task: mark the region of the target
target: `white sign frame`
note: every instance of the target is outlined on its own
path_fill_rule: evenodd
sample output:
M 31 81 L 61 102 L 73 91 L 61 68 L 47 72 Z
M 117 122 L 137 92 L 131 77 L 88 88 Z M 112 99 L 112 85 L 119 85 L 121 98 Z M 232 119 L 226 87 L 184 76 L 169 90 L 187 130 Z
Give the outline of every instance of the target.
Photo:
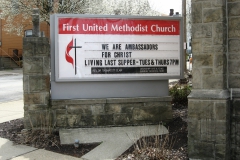
M 183 77 L 184 66 L 185 60 L 183 52 L 183 28 L 182 17 L 154 17 L 132 16 L 106 16 L 84 15 L 58 14 L 51 16 L 54 20 L 54 29 L 55 27 L 54 35 L 55 39 L 54 43 L 55 73 L 55 81 L 58 82 L 83 81 L 113 81 L 146 80 L 155 80 L 178 79 L 184 78 Z M 63 27 L 60 29 L 59 19 L 66 19 L 91 19 L 124 20 L 156 21 L 177 21 L 179 24 L 179 36 L 166 35 L 154 36 L 150 35 L 130 35 L 138 38 L 133 38 L 135 42 L 125 42 L 124 39 L 125 36 L 129 39 L 129 35 L 104 35 L 105 34 L 97 35 L 93 34 L 89 35 L 82 35 L 94 41 L 85 42 L 84 44 L 89 46 L 83 53 L 87 52 L 92 54 L 87 54 L 83 57 L 85 65 L 81 64 L 82 67 L 75 67 L 75 75 L 69 74 L 70 73 L 68 69 L 62 71 L 62 66 L 64 58 L 63 54 L 65 54 L 65 64 L 67 64 L 69 69 L 74 66 L 74 65 L 66 61 L 67 49 L 65 49 L 71 40 L 71 55 L 74 50 L 81 49 L 80 47 L 84 48 L 82 44 L 78 44 L 74 41 L 79 39 L 79 34 L 68 34 L 68 39 L 66 34 L 58 34 Z M 128 45 L 131 44 L 137 44 L 142 45 L 147 49 L 143 51 L 135 50 L 99 50 L 103 44 L 107 44 L 112 47 L 115 45 L 120 44 L 126 48 L 126 46 L 132 47 L 135 45 Z M 175 56 L 165 56 L 171 51 L 172 46 L 166 43 L 173 43 L 177 49 L 173 51 Z M 162 73 L 172 67 L 176 67 L 176 71 L 175 73 Z M 71 27 L 68 23 L 64 26 L 66 31 L 69 27 L 73 30 L 77 30 L 80 26 Z M 155 52 L 163 53 L 164 57 L 156 57 Z M 98 39 L 106 39 L 106 36 L 111 40 L 98 42 Z M 85 73 L 84 77 L 78 73 L 76 75 L 76 70 L 81 73 Z M 162 47 L 162 50 L 155 50 L 157 44 L 157 48 Z M 97 30 L 104 30 L 104 24 L 102 27 Z M 144 41 L 141 39 L 151 39 L 151 42 L 146 40 Z M 168 41 L 164 41 L 166 36 L 168 37 Z M 125 65 L 118 66 L 120 62 Z M 154 65 L 149 64 L 153 60 Z M 125 72 L 119 74 L 114 72 Z M 109 66 L 105 66 L 106 63 L 111 65 Z M 114 52 L 124 52 L 118 54 Z M 99 65 L 101 59 L 102 66 Z M 87 73 L 92 73 L 86 77 Z M 151 47 L 152 50 L 146 50 Z M 168 53 L 164 53 L 164 49 Z M 144 56 L 147 52 L 148 56 Z M 157 73 L 150 73 L 152 72 L 159 72 Z M 159 42 L 158 39 L 162 39 Z M 158 62 L 159 66 L 156 65 Z M 121 42 L 117 39 L 119 38 Z M 114 65 L 110 64 L 116 63 Z

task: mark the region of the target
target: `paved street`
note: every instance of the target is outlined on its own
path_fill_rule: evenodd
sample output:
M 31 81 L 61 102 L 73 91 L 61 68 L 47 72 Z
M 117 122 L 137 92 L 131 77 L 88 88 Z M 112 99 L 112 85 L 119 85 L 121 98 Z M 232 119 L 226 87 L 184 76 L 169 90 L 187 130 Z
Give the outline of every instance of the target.
M 22 69 L 17 69 L 13 70 L 6 70 L 0 71 L 0 123 L 6 122 L 15 119 L 22 118 L 23 116 L 23 92 Z
M 14 75 L 0 76 L 0 104 L 6 102 L 20 100 L 24 99 L 23 98 L 23 89 L 22 74 L 16 74 Z

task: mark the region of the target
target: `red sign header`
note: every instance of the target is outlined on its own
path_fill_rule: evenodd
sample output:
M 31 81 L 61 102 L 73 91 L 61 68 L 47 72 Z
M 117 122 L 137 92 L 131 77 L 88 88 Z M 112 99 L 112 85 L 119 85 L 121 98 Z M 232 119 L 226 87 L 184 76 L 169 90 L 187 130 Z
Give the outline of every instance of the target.
M 174 20 L 150 20 L 152 19 L 146 20 L 135 19 L 111 18 L 59 18 L 58 21 L 59 34 L 106 34 L 139 35 L 180 35 L 180 21 Z

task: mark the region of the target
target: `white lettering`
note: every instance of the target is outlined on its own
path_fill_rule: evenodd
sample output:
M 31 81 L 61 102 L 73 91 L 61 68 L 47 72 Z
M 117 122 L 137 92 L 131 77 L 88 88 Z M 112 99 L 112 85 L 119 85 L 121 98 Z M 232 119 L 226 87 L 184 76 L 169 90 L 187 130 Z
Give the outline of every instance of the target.
M 172 24 L 171 27 L 163 27 L 156 25 L 152 25 L 151 27 L 151 31 L 154 32 L 176 32 L 176 29 Z
M 78 24 L 74 26 L 72 26 L 67 23 L 68 24 L 63 24 L 63 31 L 79 31 L 79 25 Z
M 87 24 L 83 24 L 83 31 L 108 31 L 108 24 L 107 24 L 104 26 L 100 26 L 96 24 L 91 25 Z
M 147 25 L 143 26 L 140 24 L 139 24 L 135 26 L 130 26 L 127 24 L 121 26 L 117 25 L 113 25 L 112 23 L 111 31 L 121 31 L 121 32 L 125 31 L 138 32 L 147 32 L 148 28 L 148 27 Z

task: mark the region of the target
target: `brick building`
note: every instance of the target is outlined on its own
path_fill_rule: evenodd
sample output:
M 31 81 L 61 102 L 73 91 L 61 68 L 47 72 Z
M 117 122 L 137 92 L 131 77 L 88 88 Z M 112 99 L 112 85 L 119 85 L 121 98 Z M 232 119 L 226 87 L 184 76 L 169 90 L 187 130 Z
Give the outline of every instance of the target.
M 1 56 L 5 57 L 6 56 L 13 56 L 13 50 L 18 50 L 18 55 L 21 56 L 22 54 L 22 37 L 27 35 L 29 30 L 31 31 L 32 27 L 32 25 L 28 25 L 30 26 L 26 27 L 25 32 L 22 33 L 22 36 L 18 36 L 13 34 L 10 34 L 3 30 L 2 26 L 3 26 L 5 22 L 4 20 L 0 20 L 0 55 Z M 43 31 L 46 37 L 49 37 L 49 33 L 50 31 L 49 27 L 51 27 L 45 23 L 42 23 L 40 27 L 40 30 Z

